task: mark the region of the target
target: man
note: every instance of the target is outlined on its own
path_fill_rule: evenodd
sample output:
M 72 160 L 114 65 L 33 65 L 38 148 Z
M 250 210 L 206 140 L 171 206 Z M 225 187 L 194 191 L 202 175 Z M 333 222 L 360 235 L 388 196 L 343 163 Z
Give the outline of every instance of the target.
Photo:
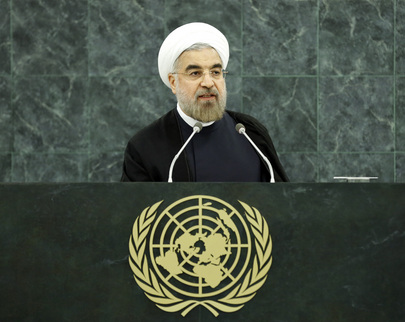
M 193 137 L 177 160 L 172 170 L 173 181 L 228 182 L 270 182 L 270 174 L 274 173 L 274 181 L 289 181 L 277 155 L 271 139 L 265 127 L 252 117 L 244 114 L 226 110 L 226 95 L 225 70 L 229 57 L 229 46 L 225 37 L 219 30 L 205 23 L 191 23 L 182 26 L 170 33 L 161 46 L 158 57 L 159 74 L 162 80 L 176 96 L 178 103 L 175 108 L 139 132 L 130 139 L 126 149 L 121 181 L 168 181 L 170 166 L 175 156 L 193 132 L 193 128 L 197 122 L 202 123 L 202 130 Z M 235 126 L 239 123 L 243 124 L 247 134 L 271 163 L 271 170 L 247 139 L 236 131 Z

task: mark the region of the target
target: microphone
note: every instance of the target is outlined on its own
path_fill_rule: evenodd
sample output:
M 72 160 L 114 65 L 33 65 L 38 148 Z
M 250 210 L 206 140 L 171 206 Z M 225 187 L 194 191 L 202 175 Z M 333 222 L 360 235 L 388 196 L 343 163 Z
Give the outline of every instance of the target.
M 244 125 L 240 123 L 238 123 L 235 127 L 236 130 L 239 134 L 243 134 L 248 140 L 255 149 L 266 163 L 268 166 L 270 173 L 271 179 L 270 177 L 270 182 L 273 183 L 275 182 L 274 178 L 274 174 L 272 166 L 270 162 L 267 158 L 259 149 L 251 139 L 246 133 L 246 130 Z
M 202 128 L 202 123 L 198 122 L 194 124 L 192 133 L 184 144 L 179 151 L 175 156 L 172 161 L 170 166 L 169 173 L 168 182 L 173 182 L 172 178 L 173 170 L 175 163 L 182 152 L 187 145 L 195 134 L 200 132 Z

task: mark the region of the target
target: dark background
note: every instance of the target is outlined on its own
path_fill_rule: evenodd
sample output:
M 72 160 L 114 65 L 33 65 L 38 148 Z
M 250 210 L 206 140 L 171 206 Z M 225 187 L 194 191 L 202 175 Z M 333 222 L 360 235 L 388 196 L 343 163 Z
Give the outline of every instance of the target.
M 74 184 L 0 184 L 0 243 L 3 247 L 0 258 L 0 320 L 7 321 L 235 321 L 338 321 L 397 322 L 405 320 L 405 282 L 403 278 L 405 267 L 405 185 L 391 184 L 275 184 L 165 183 L 78 183 Z M 193 194 L 214 196 L 233 206 L 243 217 L 245 212 L 238 200 L 258 210 L 268 224 L 273 243 L 272 252 L 273 261 L 266 281 L 254 298 L 234 314 L 221 313 L 217 319 L 205 308 L 200 306 L 193 310 L 183 319 L 179 312 L 171 313 L 164 312 L 145 296 L 134 280 L 128 261 L 129 249 L 128 243 L 135 220 L 145 209 L 163 200 L 157 211 L 158 217 L 169 205 Z M 184 209 L 184 202 L 178 209 Z

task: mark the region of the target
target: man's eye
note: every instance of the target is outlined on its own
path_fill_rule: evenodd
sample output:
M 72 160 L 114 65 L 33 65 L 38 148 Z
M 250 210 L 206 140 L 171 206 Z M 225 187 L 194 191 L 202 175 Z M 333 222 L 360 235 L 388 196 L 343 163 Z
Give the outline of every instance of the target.
M 197 77 L 201 76 L 201 72 L 199 71 L 193 71 L 188 74 L 193 77 Z

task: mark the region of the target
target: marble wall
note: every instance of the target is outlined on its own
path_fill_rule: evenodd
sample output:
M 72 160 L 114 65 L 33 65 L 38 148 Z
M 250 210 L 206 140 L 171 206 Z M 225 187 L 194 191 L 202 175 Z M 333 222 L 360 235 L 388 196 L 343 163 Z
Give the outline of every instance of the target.
M 125 143 L 138 130 L 175 106 L 175 98 L 159 79 L 156 59 L 160 44 L 170 31 L 186 22 L 203 21 L 214 25 L 227 35 L 231 52 L 227 82 L 229 95 L 228 108 L 252 114 L 265 124 L 272 136 L 286 170 L 293 182 L 331 182 L 334 176 L 378 176 L 380 182 L 405 182 L 405 0 L 221 0 L 182 1 L 178 0 L 0 0 L 0 182 L 119 181 Z

